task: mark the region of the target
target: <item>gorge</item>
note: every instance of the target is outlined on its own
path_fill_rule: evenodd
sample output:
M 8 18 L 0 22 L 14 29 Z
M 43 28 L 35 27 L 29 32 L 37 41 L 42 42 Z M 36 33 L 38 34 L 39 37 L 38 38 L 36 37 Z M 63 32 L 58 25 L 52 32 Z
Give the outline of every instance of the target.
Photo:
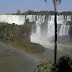
M 14 23 L 18 25 L 23 25 L 26 19 L 29 19 L 30 22 L 35 22 L 35 23 L 32 27 L 31 38 L 31 42 L 42 43 L 40 42 L 46 41 L 50 41 L 54 40 L 54 15 L 44 16 L 46 15 L 41 16 L 43 15 L 0 15 L 0 22 L 3 23 L 9 23 L 10 24 Z M 70 34 L 71 31 L 70 28 L 71 30 L 71 24 L 67 24 L 68 21 L 72 21 L 72 15 L 65 15 L 67 16 L 63 15 L 59 15 L 57 16 L 57 20 L 58 30 L 57 28 L 58 32 L 58 36 L 61 36 L 59 37 L 64 36 L 71 36 L 71 32 Z
M 33 43 L 38 43 L 43 46 L 45 47 L 45 52 L 44 52 L 37 54 L 38 58 L 43 58 L 41 59 L 47 58 L 51 60 L 53 60 L 54 54 L 53 56 L 54 52 L 53 54 L 54 50 L 54 15 L 44 16 L 46 15 L 41 16 L 43 15 L 0 15 L 0 23 L 2 24 L 6 23 L 11 24 L 24 25 L 26 20 L 27 20 L 28 18 L 29 22 L 34 22 L 34 24 L 32 24 L 32 26 L 30 36 L 30 41 Z M 58 30 L 57 28 L 58 32 L 58 49 L 57 60 L 60 56 L 65 55 L 70 55 L 68 56 L 72 57 L 72 39 L 71 34 L 72 36 L 72 24 L 71 26 L 72 22 L 71 23 L 72 19 L 72 16 L 70 15 L 64 16 L 66 15 L 59 15 L 57 16 L 57 20 Z M 20 70 L 24 69 L 23 70 L 22 72 L 23 72 L 25 67 L 24 67 L 29 62 L 30 64 L 29 66 L 32 65 L 31 68 L 33 68 L 34 64 L 33 66 L 32 63 L 33 65 L 32 58 L 30 62 L 29 60 L 30 58 L 29 56 L 26 57 L 29 57 L 29 58 L 24 57 L 20 57 L 18 58 L 17 56 L 17 59 L 15 59 L 15 63 L 16 61 L 17 60 L 19 60 L 22 64 L 23 62 L 22 68 L 21 66 Z M 13 32 L 17 32 L 16 31 L 16 29 L 19 30 L 18 34 L 20 34 L 16 36 L 20 36 L 16 38 L 18 38 L 18 40 L 21 35 L 21 30 L 23 34 L 24 29 L 21 29 L 24 27 L 22 26 L 19 28 L 15 27 L 15 31 L 14 30 L 13 28 Z M 28 50 L 29 48 L 30 47 L 31 47 L 28 43 Z M 23 40 L 23 36 L 25 35 L 22 35 L 22 39 L 20 40 Z M 4 59 L 0 58 L 3 60 L 7 60 L 3 58 Z M 21 42 L 19 42 L 23 44 L 20 45 L 22 45 L 24 44 Z M 16 70 L 17 70 L 17 66 L 16 65 Z M 36 45 L 37 44 L 35 44 L 34 49 Z M 14 58 L 16 58 L 16 57 L 11 58 L 13 59 Z M 38 50 L 39 45 L 37 48 Z M 11 60 L 11 59 L 10 57 L 9 60 Z M 26 46 L 27 45 L 23 46 L 26 47 Z M 19 72 L 21 71 L 18 70 L 18 71 Z M 29 71 L 32 72 L 32 70 Z M 2 60 L 2 62 L 1 65 L 3 62 Z M 36 62 L 35 65 L 37 62 L 36 60 Z M 24 63 L 26 62 L 26 64 Z M 19 62 L 18 64 L 19 66 Z M 19 67 L 18 65 L 18 69 Z M 33 51 L 33 48 L 32 49 Z M 27 72 L 27 69 L 26 70 Z

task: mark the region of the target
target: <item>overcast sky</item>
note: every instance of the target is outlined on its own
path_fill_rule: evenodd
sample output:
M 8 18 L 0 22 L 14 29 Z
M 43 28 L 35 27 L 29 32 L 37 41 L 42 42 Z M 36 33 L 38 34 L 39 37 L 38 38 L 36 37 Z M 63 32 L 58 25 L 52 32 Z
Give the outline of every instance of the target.
M 18 9 L 19 10 L 22 12 L 24 12 L 28 10 L 41 11 L 45 11 L 46 10 L 51 11 L 52 10 L 53 12 L 54 9 L 53 4 L 53 0 L 48 0 L 47 4 L 43 1 L 45 0 L 0 0 L 0 14 L 14 13 L 16 13 Z M 65 11 L 72 11 L 72 0 L 62 0 L 61 4 L 57 6 L 57 10 L 60 12 Z

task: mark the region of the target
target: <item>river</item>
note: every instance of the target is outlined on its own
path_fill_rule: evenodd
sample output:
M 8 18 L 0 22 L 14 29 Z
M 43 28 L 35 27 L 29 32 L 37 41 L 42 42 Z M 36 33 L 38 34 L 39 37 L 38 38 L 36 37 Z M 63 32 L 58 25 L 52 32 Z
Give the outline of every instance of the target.
M 8 46 L 7 46 L 4 44 L 0 43 L 0 51 L 3 51 L 2 53 L 0 52 L 0 72 L 33 72 L 36 68 L 36 67 L 39 63 L 40 60 L 32 55 L 25 52 L 14 49 L 12 47 Z M 9 49 L 9 47 L 10 47 L 10 48 Z M 3 52 L 4 52 L 4 53 L 3 54 Z

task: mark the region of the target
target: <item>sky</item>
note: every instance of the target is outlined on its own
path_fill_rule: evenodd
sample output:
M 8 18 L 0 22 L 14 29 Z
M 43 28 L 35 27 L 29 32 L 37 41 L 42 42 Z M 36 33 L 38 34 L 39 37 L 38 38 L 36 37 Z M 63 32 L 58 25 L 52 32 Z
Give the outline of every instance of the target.
M 0 14 L 5 14 L 12 13 L 16 13 L 18 9 L 19 11 L 20 9 L 21 13 L 25 12 L 29 10 L 40 11 L 47 11 L 45 10 L 49 11 L 53 11 L 54 10 L 53 1 L 54 0 L 48 0 L 47 4 L 46 2 L 45 4 L 44 0 L 0 0 Z M 72 11 L 72 0 L 62 0 L 60 6 L 58 3 L 57 6 L 57 10 L 58 12 L 67 11 Z

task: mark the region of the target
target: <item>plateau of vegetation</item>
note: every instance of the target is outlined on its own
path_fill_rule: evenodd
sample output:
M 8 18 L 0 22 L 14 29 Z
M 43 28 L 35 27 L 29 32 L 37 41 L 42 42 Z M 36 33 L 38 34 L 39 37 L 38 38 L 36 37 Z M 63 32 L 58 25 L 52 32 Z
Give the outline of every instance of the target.
M 31 53 L 42 52 L 46 49 L 45 48 L 38 44 L 30 42 L 30 36 L 32 24 L 33 23 L 35 22 L 30 22 L 27 20 L 26 19 L 25 25 L 16 25 L 15 23 L 11 24 L 0 24 L 0 42 L 2 42 L 10 45 L 18 49 L 30 52 Z

